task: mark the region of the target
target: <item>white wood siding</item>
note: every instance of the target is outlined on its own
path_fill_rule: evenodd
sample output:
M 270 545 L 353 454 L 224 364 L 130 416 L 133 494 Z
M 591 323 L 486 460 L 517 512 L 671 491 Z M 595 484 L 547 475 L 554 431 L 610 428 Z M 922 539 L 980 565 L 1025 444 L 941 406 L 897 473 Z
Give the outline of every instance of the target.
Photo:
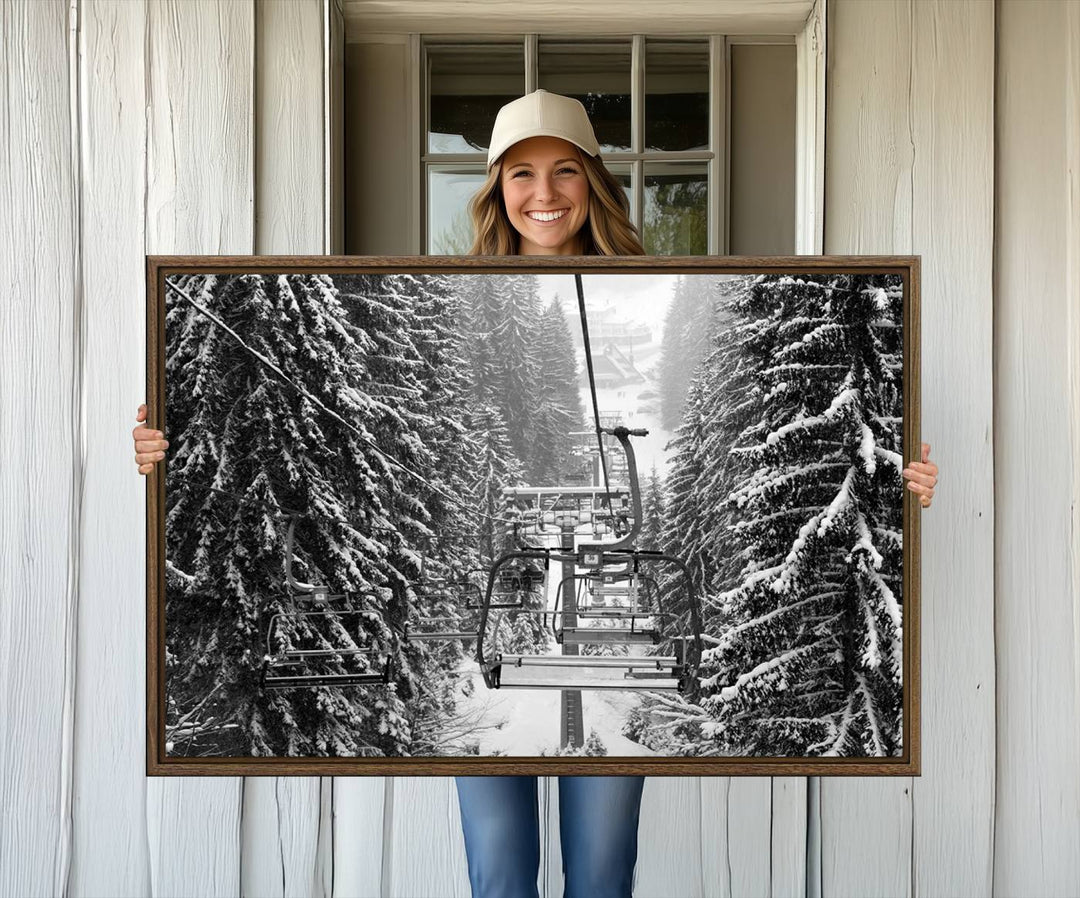
M 994 6 L 982 2 L 874 3 L 835 0 L 829 4 L 829 84 L 826 144 L 825 252 L 833 253 L 912 253 L 922 255 L 921 328 L 921 435 L 942 471 L 939 496 L 922 518 L 922 776 L 917 779 L 821 779 L 822 895 L 991 895 L 994 788 L 994 660 L 992 346 Z
M 80 526 L 85 431 L 80 413 L 82 294 L 77 263 L 79 251 L 76 139 L 72 129 L 67 10 L 63 2 L 4 5 L 0 19 L 0 77 L 4 107 L 0 120 L 0 161 L 3 189 L 0 205 L 0 728 L 0 893 L 13 895 L 56 894 L 64 887 L 71 851 L 71 776 Z
M 82 536 L 78 577 L 79 632 L 75 687 L 74 767 L 56 774 L 72 778 L 73 787 L 71 894 L 133 896 L 151 894 L 151 869 L 146 812 L 148 781 L 145 776 L 145 529 L 138 517 L 146 512 L 144 480 L 131 476 L 134 412 L 145 397 L 145 302 L 143 253 L 146 238 L 147 132 L 147 89 L 143 43 L 149 10 L 142 4 L 99 2 L 77 7 L 82 150 L 78 189 L 82 206 L 81 255 L 85 333 L 82 416 L 86 430 Z M 48 43 L 65 44 L 67 28 L 47 37 Z M 67 3 L 55 4 L 67 14 Z
M 451 778 L 145 778 L 144 486 L 130 458 L 134 408 L 145 398 L 143 253 L 323 253 L 340 227 L 331 200 L 341 189 L 325 110 L 335 108 L 333 46 L 342 37 L 337 1 L 9 0 L 0 19 L 4 104 L 0 131 L 0 596 L 0 896 L 468 896 L 455 787 Z M 650 778 L 643 799 L 637 896 L 1080 895 L 1080 3 L 831 0 L 829 4 L 824 251 L 922 254 L 922 429 L 943 472 L 938 497 L 922 521 L 923 776 L 909 779 Z M 543 781 L 543 883 L 550 898 L 561 894 L 556 782 Z
M 999 6 L 998 182 L 995 299 L 995 409 L 997 636 L 997 815 L 993 836 L 995 889 L 1002 894 L 1080 895 L 1080 690 L 1077 679 L 1080 674 L 1080 594 L 1076 590 L 1080 532 L 1075 530 L 1080 450 L 1075 438 L 1080 345 L 1076 340 L 1080 303 L 1076 273 L 1080 261 L 1078 173 L 1080 18 L 1075 4 L 1005 2 Z

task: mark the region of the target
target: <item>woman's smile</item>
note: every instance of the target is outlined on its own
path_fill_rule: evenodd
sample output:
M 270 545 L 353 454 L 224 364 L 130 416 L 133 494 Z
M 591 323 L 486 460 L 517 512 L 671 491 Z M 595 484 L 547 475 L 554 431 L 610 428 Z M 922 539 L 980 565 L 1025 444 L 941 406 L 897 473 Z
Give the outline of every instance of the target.
M 559 220 L 569 209 L 564 207 L 563 209 L 547 211 L 532 210 L 525 213 L 534 221 L 548 223 Z

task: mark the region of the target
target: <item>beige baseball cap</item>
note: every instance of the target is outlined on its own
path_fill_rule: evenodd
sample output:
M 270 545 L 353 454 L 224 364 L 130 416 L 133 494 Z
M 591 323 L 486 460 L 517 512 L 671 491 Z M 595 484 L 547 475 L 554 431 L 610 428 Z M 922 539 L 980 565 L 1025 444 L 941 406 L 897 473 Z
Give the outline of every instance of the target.
M 573 98 L 538 89 L 506 104 L 499 110 L 493 127 L 487 159 L 488 170 L 508 148 L 521 140 L 535 136 L 551 136 L 564 139 L 574 144 L 590 156 L 599 154 L 599 146 L 586 111 L 581 102 Z

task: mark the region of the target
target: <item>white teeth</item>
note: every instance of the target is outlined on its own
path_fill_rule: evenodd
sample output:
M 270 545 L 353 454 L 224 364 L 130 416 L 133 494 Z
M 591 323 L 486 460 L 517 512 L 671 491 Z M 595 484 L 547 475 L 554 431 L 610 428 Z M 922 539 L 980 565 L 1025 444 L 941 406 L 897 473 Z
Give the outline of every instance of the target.
M 527 213 L 530 218 L 541 221 L 552 221 L 562 217 L 565 214 L 566 210 L 560 210 L 562 211 L 550 212 L 531 212 Z

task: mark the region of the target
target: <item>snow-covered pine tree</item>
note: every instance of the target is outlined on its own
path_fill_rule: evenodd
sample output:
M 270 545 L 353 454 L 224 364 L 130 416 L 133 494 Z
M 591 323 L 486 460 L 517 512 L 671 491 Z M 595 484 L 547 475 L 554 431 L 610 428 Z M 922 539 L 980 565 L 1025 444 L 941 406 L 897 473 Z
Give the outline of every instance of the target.
M 532 455 L 538 400 L 544 389 L 543 373 L 540 368 L 537 348 L 540 312 L 537 277 L 531 274 L 494 275 L 498 280 L 499 288 L 503 295 L 502 316 L 492 335 L 497 354 L 495 396 L 504 418 L 509 445 L 526 470 Z
M 462 630 L 468 627 L 475 612 L 465 609 L 471 594 L 464 584 L 479 565 L 477 540 L 478 520 L 470 488 L 472 462 L 467 433 L 468 374 L 464 360 L 461 298 L 452 277 L 443 273 L 382 275 L 367 290 L 369 300 L 405 316 L 405 327 L 393 332 L 395 342 L 382 353 L 413 367 L 413 379 L 397 385 L 411 387 L 410 393 L 399 393 L 403 411 L 411 415 L 427 458 L 423 483 L 410 478 L 409 490 L 398 497 L 404 511 L 423 509 L 423 515 L 412 515 L 408 543 L 414 550 L 408 580 L 393 584 L 396 612 L 405 612 L 413 630 Z M 402 676 L 398 690 L 412 713 L 413 754 L 427 755 L 439 752 L 445 723 L 455 709 L 458 677 L 453 673 L 473 647 L 456 640 L 425 641 L 404 642 L 397 657 Z
M 470 492 L 477 504 L 481 536 L 480 543 L 481 556 L 489 561 L 502 550 L 506 539 L 506 527 L 499 522 L 507 519 L 503 490 L 508 487 L 524 485 L 522 467 L 510 448 L 505 423 L 499 409 L 489 404 L 475 404 L 470 407 L 468 416 L 469 426 L 468 437 L 474 462 Z
M 532 450 L 529 478 L 534 485 L 556 485 L 562 483 L 562 477 L 572 469 L 580 469 L 581 464 L 570 455 L 576 439 L 570 434 L 583 428 L 583 410 L 580 397 L 578 364 L 567 321 L 561 302 L 557 295 L 543 312 L 539 322 L 537 340 L 538 362 L 537 405 L 532 431 Z
M 561 746 L 552 751 L 542 749 L 538 752 L 541 757 L 557 756 L 562 757 L 599 757 L 608 755 L 608 750 L 601 737 L 595 729 L 590 729 L 589 735 L 582 746 Z
M 760 419 L 743 433 L 739 481 L 725 501 L 742 514 L 736 533 L 745 565 L 738 584 L 720 595 L 731 624 L 707 654 L 714 673 L 705 683 L 711 693 L 703 703 L 718 718 L 712 734 L 732 751 L 775 755 L 891 755 L 901 751 L 902 646 L 901 541 L 902 287 L 898 277 L 879 275 L 786 275 L 760 277 L 738 305 L 747 320 L 743 344 L 759 386 Z
M 541 595 L 537 594 L 534 601 L 532 595 L 528 596 L 525 607 L 521 612 L 510 611 L 505 615 L 509 633 L 503 644 L 505 651 L 516 653 L 545 653 L 551 644 L 550 631 L 544 626 L 540 615 L 531 612 L 540 610 Z
M 672 452 L 666 486 L 668 502 L 661 535 L 661 543 L 667 552 L 688 562 L 694 587 L 700 592 L 707 580 L 706 559 L 706 536 L 701 527 L 703 511 L 696 485 L 704 475 L 701 446 L 707 436 L 708 423 L 702 415 L 702 382 L 696 379 L 690 383 L 682 420 L 669 444 L 669 448 Z
M 200 755 L 205 749 L 222 754 L 246 754 L 234 697 L 222 686 L 232 662 L 215 651 L 221 635 L 219 626 L 209 631 L 199 623 L 207 615 L 218 621 L 221 603 L 209 568 L 214 546 L 226 528 L 223 518 L 233 509 L 206 499 L 214 497 L 199 486 L 213 482 L 219 465 L 220 445 L 214 435 L 232 400 L 221 387 L 232 349 L 230 336 L 167 289 L 166 298 L 166 408 L 165 435 L 171 446 L 168 472 L 184 469 L 195 484 L 178 483 L 175 477 L 166 482 L 166 580 L 165 603 L 166 639 L 166 739 L 171 751 Z M 180 275 L 168 280 L 200 303 L 221 315 L 219 277 Z
M 503 492 L 506 487 L 524 485 L 522 467 L 510 447 L 502 414 L 498 408 L 489 404 L 476 404 L 469 409 L 469 440 L 471 444 L 471 455 L 474 460 L 470 493 L 478 509 L 480 557 L 485 565 L 491 565 L 500 554 L 510 549 L 510 527 L 504 522 L 511 519 Z M 504 609 L 490 612 L 485 634 L 485 654 L 489 659 L 498 651 L 508 651 L 515 638 L 510 622 Z
M 738 452 L 733 450 L 745 429 L 759 419 L 761 393 L 756 384 L 753 367 L 741 345 L 757 325 L 739 323 L 734 307 L 749 289 L 749 278 L 715 283 L 716 296 L 708 302 L 716 312 L 708 328 L 710 350 L 696 370 L 688 388 L 685 421 L 672 444 L 678 453 L 668 484 L 672 497 L 666 512 L 664 538 L 677 556 L 693 561 L 695 585 L 703 597 L 706 615 L 717 610 L 709 607 L 708 596 L 729 584 L 729 578 L 740 573 L 743 565 L 730 529 L 740 521 L 739 512 L 716 501 L 715 497 L 728 495 L 740 470 Z M 680 470 L 681 465 L 689 465 L 689 471 Z
M 663 494 L 663 487 L 654 463 L 644 491 L 642 512 L 643 518 L 642 527 L 638 544 L 639 548 L 652 551 L 662 551 L 665 509 L 666 505 Z
M 489 275 L 464 275 L 456 282 L 460 291 L 466 328 L 463 344 L 467 359 L 467 367 L 473 400 L 478 403 L 491 404 L 498 393 L 500 365 L 498 347 L 494 334 L 502 322 L 505 300 L 498 276 Z
M 717 294 L 717 278 L 703 275 L 683 275 L 677 279 L 664 321 L 659 368 L 659 383 L 662 427 L 673 432 L 680 423 L 688 393 L 688 386 L 699 363 L 707 350 L 713 312 L 712 304 Z
M 392 631 L 394 611 L 386 585 L 408 575 L 411 560 L 400 536 L 424 521 L 425 513 L 396 498 L 410 489 L 382 452 L 415 466 L 426 462 L 410 411 L 383 391 L 409 383 L 413 363 L 398 363 L 393 332 L 405 324 L 397 309 L 375 297 L 363 330 L 351 321 L 331 277 L 320 275 L 243 275 L 192 283 L 193 294 L 239 334 L 248 348 L 221 332 L 199 312 L 173 293 L 166 308 L 171 370 L 167 399 L 173 451 L 169 470 L 180 476 L 168 491 L 167 530 L 170 557 L 178 570 L 191 576 L 189 593 L 203 601 L 174 603 L 166 611 L 173 656 L 187 661 L 170 685 L 190 706 L 214 690 L 218 725 L 231 727 L 228 736 L 185 746 L 192 754 L 319 755 L 407 754 L 410 740 L 410 711 L 395 694 L 364 687 L 258 692 L 258 678 L 271 615 L 289 609 L 283 579 L 286 522 L 282 509 L 299 509 L 293 576 L 347 594 L 337 617 L 291 619 L 283 628 L 292 639 L 310 638 L 328 647 L 369 647 L 379 660 L 393 656 L 398 641 Z M 253 354 L 257 352 L 352 425 L 346 427 L 282 380 Z M 204 489 L 207 484 L 246 497 L 241 501 Z M 325 671 L 341 670 L 340 659 L 325 661 Z
M 705 653 L 699 674 L 706 679 L 712 672 L 708 647 L 727 627 L 727 614 L 712 598 L 733 583 L 743 566 L 739 545 L 732 531 L 739 522 L 741 513 L 715 500 L 730 493 L 741 470 L 738 457 L 730 452 L 744 429 L 758 420 L 760 394 L 741 344 L 748 333 L 732 308 L 749 287 L 749 277 L 715 282 L 716 295 L 709 302 L 716 312 L 710 327 L 710 351 L 689 384 L 684 420 L 671 445 L 676 451 L 667 482 L 661 543 L 665 551 L 688 562 L 696 594 L 700 600 Z M 669 697 L 649 695 L 628 725 L 627 735 L 654 749 L 673 754 L 718 754 L 715 744 L 701 742 L 702 729 L 715 729 L 714 721 L 704 710 Z M 679 573 L 670 566 L 660 578 L 662 595 L 678 596 L 683 587 Z M 647 493 L 645 518 L 649 521 Z

